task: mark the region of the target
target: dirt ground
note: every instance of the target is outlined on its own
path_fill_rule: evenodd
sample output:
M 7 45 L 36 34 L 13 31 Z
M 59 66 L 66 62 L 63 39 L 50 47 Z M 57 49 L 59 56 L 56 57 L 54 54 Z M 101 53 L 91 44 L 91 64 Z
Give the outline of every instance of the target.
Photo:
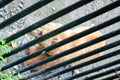
M 66 7 L 80 0 L 55 0 L 49 4 L 39 9 L 32 13 L 21 19 L 16 22 L 13 23 L 0 31 L 0 36 L 5 36 L 6 37 L 12 35 L 9 33 L 15 33 L 36 22 L 43 19 L 44 18 Z M 88 14 L 96 10 L 100 9 L 100 8 L 113 2 L 117 0 L 96 0 L 91 3 L 84 6 L 64 16 L 53 21 L 51 22 L 55 22 L 60 23 L 64 25 L 72 21 Z M 30 6 L 35 3 L 41 0 L 16 0 L 14 1 L 8 5 L 0 9 L 0 22 L 4 21 L 5 20 L 14 15 Z M 118 16 L 120 13 L 120 7 L 117 8 L 112 10 L 106 13 L 97 17 L 75 27 L 86 26 L 91 26 L 97 25 L 116 16 Z M 120 58 L 120 55 L 111 58 L 107 60 L 101 61 L 99 63 L 93 64 L 89 66 L 82 68 L 81 68 L 78 70 L 74 71 L 74 74 L 90 69 L 95 67 L 99 65 L 99 64 L 103 64 L 108 62 L 113 61 L 119 58 Z M 104 34 L 108 33 L 115 30 L 120 29 L 120 22 L 117 23 L 106 28 L 100 31 Z M 19 45 L 24 44 L 33 39 L 34 39 L 30 34 L 29 37 L 25 37 L 27 36 L 25 35 L 17 39 L 18 46 L 21 46 Z M 17 54 L 8 58 L 9 62 L 15 61 L 17 59 L 22 57 L 26 55 L 24 50 L 18 53 L 20 54 Z M 61 75 L 49 80 L 61 80 L 67 76 L 67 77 L 72 75 L 72 72 Z M 116 37 L 106 40 L 106 44 L 108 44 L 118 40 L 120 40 L 120 35 L 116 36 Z M 116 47 L 116 48 L 105 51 L 104 54 L 106 54 L 110 52 L 115 50 L 120 49 L 120 46 Z M 30 79 L 33 80 L 40 80 L 40 77 L 45 76 L 43 75 Z M 18 68 L 24 67 L 21 64 L 17 66 L 19 67 Z M 27 74 L 26 75 L 30 73 L 29 71 L 26 73 L 25 73 L 22 75 Z M 0 64 L 4 65 L 6 64 L 2 63 Z M 81 79 L 77 79 L 77 80 L 81 80 L 82 78 Z M 64 68 L 60 68 L 60 70 L 62 69 Z M 0 37 L 1 40 L 2 37 Z M 54 72 L 53 70 L 52 72 Z

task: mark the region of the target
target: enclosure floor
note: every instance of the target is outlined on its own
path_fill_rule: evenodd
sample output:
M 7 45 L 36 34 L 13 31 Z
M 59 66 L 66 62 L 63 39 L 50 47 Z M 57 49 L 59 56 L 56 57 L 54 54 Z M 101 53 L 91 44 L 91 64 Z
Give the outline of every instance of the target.
M 21 19 L 5 28 L 0 31 L 0 38 L 9 36 L 13 33 L 15 33 L 42 19 L 62 9 L 67 6 L 76 2 L 80 0 L 55 0 L 55 1 L 40 9 L 39 9 L 31 14 Z M 80 8 L 60 18 L 53 21 L 54 22 L 60 23 L 64 25 L 72 21 L 88 14 L 106 5 L 111 3 L 112 2 L 117 1 L 115 0 L 96 0 L 90 4 L 87 4 L 87 5 Z M 15 0 L 7 6 L 3 7 L 5 8 L 0 9 L 0 22 L 1 22 L 12 16 L 26 8 L 40 0 Z M 90 20 L 84 23 L 79 25 L 79 27 L 82 26 L 92 26 L 97 25 L 116 16 L 120 14 L 120 7 L 119 7 L 115 9 L 106 13 L 105 14 Z M 72 72 L 67 73 L 63 75 L 56 77 L 48 80 L 62 80 L 63 78 L 71 76 L 71 75 L 76 74 L 80 72 L 86 71 L 86 70 L 94 68 L 100 64 L 103 64 L 112 61 L 116 60 L 116 59 L 120 58 L 120 55 L 111 58 L 107 60 L 101 61 L 95 64 L 93 64 L 89 66 L 84 67 Z M 23 36 L 18 39 L 17 40 L 18 46 L 21 46 L 19 45 L 24 44 L 33 39 L 32 35 L 28 34 Z M 109 27 L 102 30 L 100 31 L 104 34 L 108 33 L 114 30 L 116 30 L 120 28 L 120 21 L 119 23 L 109 26 Z M 25 51 L 21 51 L 23 52 L 19 52 L 19 54 L 17 54 L 8 58 L 9 63 L 16 60 L 21 57 L 26 56 Z M 118 40 L 120 40 L 120 35 L 118 36 L 117 36 L 108 40 L 106 40 L 106 44 L 108 44 Z M 104 54 L 106 54 L 110 52 L 115 50 L 120 49 L 120 46 L 119 46 L 115 48 L 110 50 L 105 51 Z M 44 74 L 31 79 L 29 80 L 40 80 L 40 77 L 42 77 L 46 75 L 47 74 Z M 27 72 L 22 74 L 24 76 L 30 73 L 30 71 Z M 19 68 L 24 67 L 20 64 L 16 67 Z M 56 69 L 59 70 L 64 69 L 64 67 L 63 67 L 59 69 Z M 3 62 L 0 64 L 4 65 L 5 63 Z M 80 79 L 76 79 L 76 80 L 80 80 L 83 78 L 78 78 Z M 56 70 L 55 70 L 51 72 L 55 72 Z M 11 71 L 13 69 L 12 67 Z M 68 67 L 70 66 L 65 66 Z M 76 27 L 78 27 L 77 25 Z

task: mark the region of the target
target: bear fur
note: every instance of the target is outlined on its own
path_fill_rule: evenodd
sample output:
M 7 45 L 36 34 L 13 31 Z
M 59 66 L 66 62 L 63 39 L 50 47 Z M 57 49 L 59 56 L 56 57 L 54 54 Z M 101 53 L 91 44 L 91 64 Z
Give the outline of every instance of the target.
M 24 65 L 28 65 L 26 66 L 33 64 L 49 57 L 57 54 L 64 51 L 79 45 L 85 43 L 98 37 L 102 36 L 102 33 L 100 31 L 96 31 L 96 32 L 90 34 L 84 37 L 78 39 L 67 44 L 57 48 L 51 51 L 47 52 L 46 51 L 43 55 L 42 53 L 41 55 L 29 60 L 24 62 Z M 30 54 L 32 54 L 37 51 L 43 48 L 47 47 L 56 43 L 69 37 L 74 35 L 87 29 L 91 27 L 79 27 L 75 29 L 70 29 L 63 32 L 55 36 L 48 39 L 37 44 L 37 45 L 35 48 L 31 48 L 33 47 L 27 49 L 27 53 Z M 105 41 L 101 41 L 103 42 L 100 42 L 91 46 L 88 47 L 75 52 L 70 54 L 66 56 L 55 60 L 45 64 L 37 67 L 32 70 L 40 70 L 54 65 L 59 63 L 73 58 L 83 54 L 91 51 L 98 48 L 103 46 L 105 45 Z M 35 38 L 37 38 L 56 29 L 62 26 L 60 23 L 50 23 L 46 24 L 47 25 L 41 27 L 31 33 L 33 34 Z M 98 57 L 102 55 L 104 53 L 100 52 L 102 53 L 98 53 L 94 55 L 81 60 L 71 64 L 73 66 L 79 63 L 87 61 Z

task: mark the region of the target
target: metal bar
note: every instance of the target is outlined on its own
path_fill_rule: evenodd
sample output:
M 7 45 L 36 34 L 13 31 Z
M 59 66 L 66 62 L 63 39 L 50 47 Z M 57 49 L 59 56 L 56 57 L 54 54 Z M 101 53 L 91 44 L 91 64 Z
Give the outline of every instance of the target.
M 50 67 L 45 69 L 41 70 L 29 75 L 29 76 L 23 78 L 22 80 L 28 79 L 34 77 L 38 75 L 40 75 L 44 73 L 46 73 L 46 71 L 51 71 L 52 70 L 66 65 L 76 61 L 79 60 L 80 60 L 87 57 L 95 54 L 100 52 L 114 47 L 120 45 L 120 41 L 119 41 L 112 43 L 103 47 L 99 48 L 85 54 L 79 56 L 71 59 L 63 62 Z M 84 63 L 83 63 L 79 65 L 75 66 L 71 68 L 69 68 L 66 70 L 63 71 L 65 72 L 79 68 L 84 66 L 90 62 L 86 62 Z M 35 67 L 35 65 L 32 65 L 30 66 L 29 66 L 20 70 L 16 71 L 20 73 L 26 71 L 27 68 L 28 70 L 33 68 L 33 66 Z M 68 50 L 67 54 L 68 53 L 72 53 L 74 51 Z M 39 61 L 37 65 L 39 66 L 39 64 L 43 62 L 42 61 L 40 62 Z M 92 62 L 91 60 L 90 64 Z
M 117 50 L 113 52 L 107 54 L 94 59 L 90 60 L 85 63 L 84 62 L 84 66 L 86 66 L 99 61 L 104 60 L 106 59 L 117 55 L 120 54 L 120 50 Z M 70 72 L 65 70 L 67 69 L 53 73 L 50 74 L 41 79 L 42 80 L 46 80 L 53 77 L 57 76 L 61 74 L 63 74 L 67 72 Z M 89 78 L 91 79 L 87 79 L 88 80 L 92 79 L 94 78 Z M 109 55 L 108 56 L 108 54 L 109 54 Z M 85 79 L 85 80 L 86 80 L 86 79 Z
M 0 0 L 0 8 L 4 7 L 4 6 L 13 1 L 14 0 Z
M 62 10 L 53 14 L 52 15 L 45 18 L 30 26 L 20 31 L 15 34 L 14 34 L 11 36 L 5 39 L 6 40 L 6 44 L 7 43 L 15 39 L 16 39 L 21 36 L 29 32 L 34 30 L 35 29 L 44 25 L 51 21 L 52 21 L 68 13 L 84 5 L 94 0 L 80 0 L 80 1 Z M 111 10 L 119 6 L 120 6 L 119 2 L 120 4 L 120 0 L 119 0 L 106 6 L 96 11 L 81 18 L 81 22 L 80 20 L 79 24 L 89 20 L 90 19 L 91 19 L 106 12 Z
M 106 64 L 100 66 L 93 69 L 91 69 L 81 73 L 79 73 L 68 78 L 62 79 L 65 80 L 72 80 L 79 77 L 83 76 L 88 74 L 102 69 L 107 68 L 120 63 L 120 59 L 117 60 Z
M 77 23 L 79 21 L 79 24 L 92 18 L 93 17 L 100 15 L 101 13 L 104 13 L 104 12 L 109 11 L 109 8 L 111 9 L 110 7 L 112 6 L 113 7 L 114 5 L 111 4 L 111 5 L 109 5 L 103 8 L 100 9 L 86 16 L 82 17 L 81 20 L 80 19 L 79 20 L 77 20 L 77 22 L 70 23 L 62 27 L 66 27 L 65 29 L 63 30 L 62 28 L 63 31 L 60 30 L 60 29 L 56 30 L 43 36 L 38 38 L 38 39 L 29 42 L 28 44 L 25 44 L 22 46 L 21 47 L 17 48 L 9 52 L 9 53 L 6 53 L 6 54 L 2 55 L 3 57 L 7 57 L 10 56 L 20 51 L 23 50 L 41 41 L 43 41 L 55 35 L 57 35 L 58 33 L 63 32 L 64 30 L 67 30 L 66 28 L 68 28 L 69 29 L 69 27 L 72 27 L 78 24 L 78 23 Z M 24 32 L 21 32 L 16 35 L 14 35 L 14 37 Z M 91 32 L 91 31 L 88 32 L 86 31 L 86 34 Z M 7 38 L 8 41 L 10 41 L 10 39 L 9 38 Z M 68 27 L 66 27 L 66 26 L 68 26 Z M 51 36 L 49 34 L 51 34 Z M 109 22 L 112 23 L 112 22 Z M 38 25 L 38 24 L 35 24 Z M 118 19 L 119 20 L 119 18 Z M 85 20 L 83 21 L 83 20 Z M 28 29 L 26 31 L 27 31 Z M 116 4 L 117 5 L 117 4 Z M 80 20 L 80 21 L 79 20 Z M 114 21 L 113 21 L 114 22 Z M 85 34 L 85 33 L 84 33 Z M 12 40 L 12 39 L 11 40 Z
M 120 70 L 120 67 L 117 67 L 103 72 L 101 73 L 99 73 L 95 75 L 85 78 L 84 80 L 90 80 L 95 79 L 99 77 L 101 77 L 105 75 L 107 75 L 111 73 L 115 73 L 115 72 Z M 120 52 L 119 51 L 119 53 L 120 53 Z
M 15 34 L 14 34 L 11 36 L 5 39 L 6 41 L 6 43 L 8 43 L 13 40 L 16 39 L 21 36 L 31 31 L 35 30 L 35 29 L 44 25 L 51 21 L 52 21 L 70 12 L 88 3 L 94 0 L 81 0 L 72 5 L 57 12 L 41 20 L 37 22 L 32 25 L 31 25 L 28 27 L 20 31 Z M 51 1 L 52 0 L 50 0 L 50 1 Z M 1 26 L 1 25 L 0 24 L 0 26 Z
M 65 43 L 68 43 L 69 41 L 74 40 L 77 38 L 78 39 L 80 36 L 83 36 L 80 31 L 80 33 L 66 39 L 57 43 L 52 45 L 46 48 L 44 48 L 36 52 L 37 53 L 32 54 L 25 57 L 24 57 L 16 61 L 13 62 L 12 63 L 10 63 L 8 65 L 6 65 L 1 69 L 4 70 L 20 63 L 30 59 L 39 55 L 44 51 L 46 51 L 46 52 L 52 50 L 60 46 L 65 44 Z M 100 41 L 107 39 L 116 35 L 118 35 L 120 33 L 120 29 L 112 32 L 110 33 L 100 37 L 98 39 L 93 40 L 86 43 L 86 44 L 81 45 L 81 48 L 85 48 L 86 46 L 92 45 Z M 105 25 L 105 22 L 103 26 L 107 26 Z M 97 26 L 102 26 L 102 24 Z M 107 23 L 107 25 L 111 23 Z M 117 20 L 120 19 L 119 17 Z M 120 17 L 120 16 L 119 16 Z M 83 32 L 84 33 L 84 32 Z M 86 34 L 86 33 L 85 34 Z
M 95 12 L 94 12 L 92 14 L 90 14 L 81 18 L 81 20 L 79 19 L 79 20 L 77 20 L 77 22 L 73 22 L 68 24 L 62 27 L 64 28 L 64 30 L 60 28 L 60 29 L 53 31 L 54 32 L 49 33 L 41 37 L 40 37 L 38 39 L 31 41 L 28 44 L 24 44 L 24 45 L 18 48 L 17 48 L 13 50 L 12 51 L 4 55 L 1 56 L 6 57 L 10 56 L 20 51 L 25 49 L 41 41 L 43 41 L 55 35 L 57 35 L 58 33 L 63 32 L 64 30 L 67 30 L 66 28 L 68 28 L 69 29 L 69 27 L 72 27 L 78 24 L 78 21 L 79 21 L 79 25 L 81 23 L 88 20 L 88 19 L 91 19 L 91 17 L 94 17 L 100 15 L 102 13 L 106 12 L 106 11 L 110 11 L 108 10 L 109 8 L 111 9 L 110 7 L 112 6 L 113 7 L 114 5 L 109 5 L 105 7 L 100 9 Z M 92 31 L 89 30 L 89 32 L 86 31 L 84 34 L 87 34 L 88 33 L 88 34 Z M 19 35 L 20 33 L 23 33 L 23 32 L 18 33 L 16 36 Z M 9 42 L 10 39 L 7 38 Z M 110 22 L 111 24 L 112 22 Z M 38 25 L 37 23 L 36 25 Z M 50 36 L 49 34 L 51 34 Z M 119 17 L 118 20 L 119 20 Z M 66 28 L 63 27 L 66 27 Z M 83 21 L 83 20 L 85 20 Z M 67 26 L 69 26 L 67 27 Z M 101 26 L 101 27 L 103 27 Z M 28 31 L 26 30 L 26 31 Z M 15 35 L 14 36 L 15 37 Z M 117 5 L 117 4 L 116 4 Z M 90 18 L 89 17 L 90 17 Z M 80 20 L 80 21 L 79 20 Z M 116 21 L 116 20 L 115 20 Z M 114 21 L 113 22 L 114 22 Z M 62 31 L 63 30 L 63 31 Z M 93 31 L 93 30 L 92 30 Z M 12 39 L 11 40 L 12 40 Z
M 54 60 L 58 58 L 66 55 L 82 48 L 84 48 L 87 46 L 93 45 L 95 43 L 91 44 L 91 43 L 95 41 L 95 40 L 99 42 L 101 42 L 98 40 L 104 40 L 100 38 L 102 37 L 100 37 L 96 39 L 88 42 L 84 44 L 80 45 L 76 47 L 61 53 L 59 56 L 59 54 L 49 58 L 42 61 L 29 66 L 19 70 L 16 72 L 20 72 L 21 73 L 27 71 L 27 70 L 35 67 L 36 66 L 44 64 L 53 60 Z M 100 61 L 102 57 L 103 60 L 104 59 L 109 57 L 108 56 L 104 57 L 105 56 L 101 56 L 101 57 L 97 58 L 94 59 L 89 61 L 82 64 L 77 65 L 73 67 L 62 70 L 64 71 L 57 72 L 51 75 L 51 74 L 47 76 L 46 77 L 41 79 L 41 80 L 45 80 L 55 76 L 59 74 L 63 74 L 64 73 L 78 68 L 84 65 L 84 66 L 96 61 L 97 62 L 96 60 Z M 112 66 L 120 63 L 120 59 L 117 60 L 113 62 L 109 63 L 108 63 L 104 65 L 98 67 L 84 72 L 82 73 L 77 74 L 68 78 L 63 79 L 66 80 L 72 80 L 74 79 L 90 73 L 95 71 L 98 70 Z M 46 73 L 46 70 L 52 70 L 54 67 L 54 69 L 63 65 L 69 64 L 70 63 L 76 60 L 77 62 L 78 58 L 77 56 L 76 58 L 74 58 L 70 60 L 64 62 L 43 70 L 33 73 L 35 74 L 30 74 L 30 75 L 24 78 L 20 79 L 21 80 L 25 80 L 33 77 L 39 74 L 41 74 L 45 71 Z M 86 55 L 82 55 L 82 56 L 80 59 L 80 56 L 79 55 L 80 60 L 81 58 L 85 58 L 87 55 L 87 57 L 92 55 L 96 53 L 96 52 L 100 52 L 108 49 L 114 47 L 118 45 L 120 45 L 120 40 L 118 41 L 117 41 L 112 45 L 110 47 L 110 44 L 106 46 L 99 48 L 90 52 L 86 53 Z M 37 52 L 36 51 L 36 55 L 31 55 L 26 57 L 22 59 L 23 58 L 19 59 L 25 61 L 25 58 L 27 58 L 27 60 L 41 54 L 42 52 L 45 49 L 47 49 L 47 51 L 51 50 L 60 46 L 61 45 L 66 44 L 66 42 L 62 44 L 58 43 L 58 46 L 56 43 L 56 46 L 52 48 L 52 46 L 50 46 L 39 51 L 41 52 L 41 53 Z M 114 72 L 115 70 L 113 69 L 111 70 L 106 71 L 106 73 L 101 73 L 84 79 L 87 80 L 103 76 Z M 75 21 L 73 21 L 74 23 L 71 27 L 67 28 L 68 23 L 67 25 L 64 26 L 67 26 L 67 27 L 65 27 L 66 30 L 85 21 L 87 21 L 87 18 L 85 18 L 83 17 L 77 20 L 76 21 L 80 20 L 82 21 L 78 23 L 75 23 Z M 11 36 L 7 38 L 6 39 L 7 43 L 10 42 L 9 40 L 11 39 L 11 41 L 27 33 L 27 32 L 24 33 L 19 35 L 15 37 L 15 35 L 18 35 L 16 34 Z M 8 68 L 20 63 L 19 61 L 18 59 L 18 61 L 19 63 L 15 63 L 16 61 L 4 66 L 3 65 L 2 71 Z M 119 75 L 115 75 L 102 79 L 104 80 L 113 79 L 119 77 L 120 77 Z M 61 29 L 64 29 L 62 28 L 56 30 L 54 31 L 61 30 L 60 32 L 57 32 L 51 36 L 52 38 L 52 36 L 57 34 L 63 31 L 66 31 Z M 24 44 L 28 46 L 24 47 L 22 46 L 21 50 L 20 49 L 20 48 L 16 48 L 19 50 L 20 50 L 20 51 L 26 48 L 26 47 L 31 46 L 28 44 Z M 40 23 L 40 26 L 44 25 L 44 24 L 49 22 L 51 20 L 45 20 L 46 22 L 43 21 L 41 25 Z M 120 50 L 118 50 L 114 52 L 111 52 L 116 54 L 112 54 L 110 55 L 115 55 L 119 54 Z M 120 29 L 118 30 L 116 30 L 116 33 L 118 34 L 114 34 L 114 36 L 118 35 L 120 31 Z M 120 16 L 119 16 L 115 18 L 119 19 L 115 21 L 119 22 L 118 21 L 120 20 Z M 8 4 L 9 2 L 7 4 L 6 0 L 5 2 L 2 6 L 3 8 L 3 6 Z M 117 67 L 117 70 L 120 70 L 120 67 Z M 38 24 L 35 28 L 33 29 L 38 28 Z M 93 17 L 89 17 L 88 19 L 91 19 Z M 6 24 L 8 25 L 12 23 L 13 22 Z M 5 26 L 4 27 L 0 27 L 0 29 L 4 28 Z M 77 35 L 78 35 L 77 33 L 76 37 L 74 36 L 76 40 Z M 67 53 L 63 55 L 60 55 L 64 53 Z M 109 36 L 108 36 L 107 39 L 111 37 Z M 82 20 L 80 19 L 84 18 L 84 20 Z M 73 23 L 69 23 L 69 26 L 71 24 Z M 39 42 L 40 41 L 36 42 L 35 43 L 35 44 Z M 45 38 L 44 40 L 48 38 L 50 37 Z M 72 41 L 73 41 L 73 39 L 69 40 Z M 82 46 L 82 45 L 86 45 L 83 47 Z M 17 20 L 20 19 L 19 17 Z M 41 36 L 39 39 L 42 38 Z M 9 56 L 12 55 L 11 53 Z M 11 3 L 12 0 L 10 0 Z M 25 16 L 24 14 L 23 18 Z M 15 21 L 16 20 L 12 21 L 15 22 Z M 111 33 L 112 35 L 115 31 L 113 33 Z M 73 37 L 72 35 L 71 39 Z M 115 23 L 117 22 L 112 22 Z M 32 28 L 31 31 L 33 30 Z M 90 53 L 92 54 L 87 54 Z M 50 60 L 50 61 L 46 61 L 49 60 Z M 1 9 L 1 5 L 0 6 Z M 34 23 L 33 25 L 35 25 Z M 107 25 L 109 25 L 108 23 Z M 101 27 L 100 29 L 102 29 Z M 85 33 L 84 35 L 86 35 Z M 69 37 L 68 39 L 70 39 Z M 34 39 L 33 41 L 35 41 Z M 30 44 L 32 45 L 34 44 Z M 0 3 L 1 4 L 1 1 Z M 25 32 L 25 29 L 24 30 Z M 37 54 L 38 53 L 40 54 Z
M 120 73 L 116 75 L 113 75 L 109 77 L 102 79 L 103 80 L 112 80 L 116 78 L 119 78 L 118 80 L 120 79 L 120 74 Z
M 20 19 L 34 11 L 40 8 L 49 3 L 53 1 L 54 0 L 41 0 L 39 1 L 33 5 L 24 10 L 13 16 L 9 18 L 1 23 L 0 24 L 0 30 L 10 24 Z M 13 1 L 11 0 L 6 0 L 9 1 Z M 5 0 L 3 0 L 3 1 L 4 1 Z

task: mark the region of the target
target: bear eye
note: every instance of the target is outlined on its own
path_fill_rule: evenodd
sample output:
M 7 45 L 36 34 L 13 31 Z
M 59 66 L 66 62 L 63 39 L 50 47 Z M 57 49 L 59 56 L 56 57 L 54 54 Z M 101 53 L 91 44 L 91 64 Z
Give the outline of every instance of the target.
M 52 40 L 52 44 L 55 44 L 57 42 L 53 41 Z
M 39 32 L 39 35 L 42 35 L 42 32 Z

